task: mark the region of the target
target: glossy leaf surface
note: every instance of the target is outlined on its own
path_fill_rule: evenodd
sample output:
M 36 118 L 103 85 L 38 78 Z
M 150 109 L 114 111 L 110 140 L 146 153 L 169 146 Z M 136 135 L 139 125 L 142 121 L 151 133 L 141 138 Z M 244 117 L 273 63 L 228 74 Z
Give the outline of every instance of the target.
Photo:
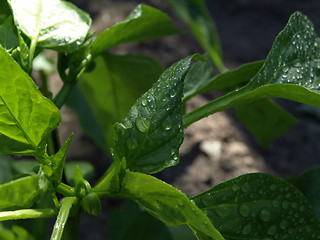
M 0 185 L 0 210 L 9 209 L 17 209 L 21 208 L 30 207 L 38 197 L 42 195 L 47 189 L 47 185 L 44 179 L 38 175 L 33 175 L 35 176 L 30 176 L 22 178 Z
M 207 8 L 204 0 L 169 0 L 173 8 L 176 12 L 188 25 L 194 35 L 202 46 L 212 59 L 215 64 L 220 71 L 223 71 L 225 67 L 224 66 L 222 60 L 222 55 L 220 43 L 218 34 L 214 23 Z
M 91 19 L 88 14 L 79 9 L 70 2 L 58 0 L 52 0 L 48 1 L 44 0 L 34 0 L 30 1 L 18 0 L 8 0 L 8 2 L 12 8 L 15 21 L 19 29 L 31 39 L 36 41 L 39 47 L 57 49 L 66 52 L 71 52 L 77 50 L 81 45 L 85 39 L 91 25 Z
M 179 148 L 183 140 L 181 99 L 183 94 L 183 82 L 189 68 L 191 60 L 193 56 L 181 60 L 170 67 L 163 73 L 153 87 L 141 96 L 132 107 L 123 122 L 114 124 L 114 140 L 112 145 L 114 152 L 118 159 L 126 158 L 127 168 L 136 171 L 152 173 L 160 171 L 165 168 L 177 164 L 179 160 Z
M 124 118 L 131 107 L 140 96 L 151 87 L 153 83 L 157 80 L 164 69 L 157 61 L 147 57 L 135 55 L 129 55 L 119 56 L 108 53 L 103 53 L 94 60 L 95 64 L 95 68 L 92 72 L 84 74 L 80 84 L 82 91 L 93 112 L 96 119 L 101 127 L 104 138 L 110 143 L 112 139 L 112 127 L 115 122 L 120 121 Z M 81 116 L 88 113 L 83 112 Z M 78 112 L 80 116 L 82 112 Z
M 150 214 L 162 221 L 168 225 L 182 225 L 186 224 L 216 240 L 220 240 L 224 239 L 216 229 L 212 225 L 205 214 L 182 192 L 160 180 L 151 176 L 140 173 L 130 172 L 128 171 L 126 174 L 122 183 L 122 187 L 121 196 L 132 199 L 147 210 Z
M 287 25 L 283 31 L 278 35 L 268 56 L 263 66 L 259 72 L 247 85 L 240 89 L 230 93 L 186 115 L 184 125 L 187 126 L 193 122 L 215 112 L 224 110 L 224 109 L 245 103 L 251 102 L 262 98 L 277 97 L 284 98 L 320 107 L 320 97 L 319 93 L 320 75 L 320 40 L 314 31 L 312 23 L 301 13 L 297 12 L 291 16 Z
M 6 52 L 4 49 L 0 48 L 0 73 L 1 71 L 0 81 L 0 152 L 14 154 L 36 155 L 39 150 L 40 143 L 45 139 L 51 131 L 57 127 L 61 120 L 60 113 L 53 103 L 42 95 L 33 81 L 20 67 Z
M 92 52 L 94 56 L 105 50 L 111 47 L 116 46 L 123 43 L 134 42 L 144 40 L 149 40 L 170 35 L 180 33 L 178 29 L 173 26 L 172 22 L 168 16 L 164 13 L 159 10 L 143 4 L 137 6 L 125 20 L 114 25 L 98 35 L 92 45 Z
M 306 197 L 314 209 L 316 213 L 318 219 L 320 222 L 320 167 L 316 167 L 309 169 L 299 176 L 289 179 L 289 182 L 295 185 Z
M 300 239 L 320 239 L 319 223 L 316 218 L 314 211 L 300 191 L 283 179 L 277 178 L 267 174 L 258 173 L 244 175 L 222 183 L 207 191 L 199 195 L 192 198 L 200 209 L 204 211 L 215 226 L 226 239 Z

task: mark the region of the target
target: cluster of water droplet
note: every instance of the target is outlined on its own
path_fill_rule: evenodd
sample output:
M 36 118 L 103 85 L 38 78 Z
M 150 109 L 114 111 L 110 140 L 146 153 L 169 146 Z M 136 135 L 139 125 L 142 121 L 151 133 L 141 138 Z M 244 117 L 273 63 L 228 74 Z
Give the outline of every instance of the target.
M 221 233 L 230 236 L 238 236 L 272 239 L 308 239 L 315 230 L 315 225 L 316 219 L 311 209 L 302 195 L 292 186 L 282 180 L 277 179 L 271 176 L 263 174 L 249 174 L 221 184 L 214 188 L 204 195 L 197 201 L 197 205 L 204 210 L 210 219 Z M 314 234 L 313 239 L 320 239 L 320 235 Z

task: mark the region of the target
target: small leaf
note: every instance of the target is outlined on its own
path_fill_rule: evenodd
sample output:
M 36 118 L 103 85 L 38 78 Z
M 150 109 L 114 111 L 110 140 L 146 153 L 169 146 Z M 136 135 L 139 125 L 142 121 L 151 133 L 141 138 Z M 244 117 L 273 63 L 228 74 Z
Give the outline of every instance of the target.
M 240 176 L 231 180 L 224 182 L 201 194 L 192 198 L 200 209 L 203 210 L 218 230 L 228 239 L 320 239 L 319 223 L 316 218 L 315 213 L 303 195 L 295 187 L 284 180 L 267 174 L 259 173 L 253 173 Z
M 186 224 L 216 240 L 222 240 L 224 239 L 216 229 L 212 225 L 205 214 L 191 201 L 188 198 L 185 194 L 168 184 L 151 176 L 140 173 L 130 172 L 128 171 L 126 174 L 122 183 L 122 187 L 121 196 L 132 199 L 133 200 L 143 207 L 152 215 L 167 224 L 176 226 Z
M 163 73 L 153 87 L 140 97 L 133 106 L 122 123 L 116 123 L 114 126 L 114 139 L 112 147 L 118 159 L 126 158 L 127 166 L 131 170 L 152 173 L 160 171 L 165 168 L 177 164 L 179 159 L 179 148 L 183 140 L 181 99 L 183 94 L 183 82 L 190 65 L 193 55 L 174 64 Z
M 16 209 L 30 207 L 38 198 L 40 196 L 47 190 L 47 184 L 45 180 L 39 175 L 33 175 L 35 176 L 30 176 L 22 178 L 0 185 L 0 209 L 3 210 L 12 209 Z
M 274 102 L 268 99 L 262 99 L 248 104 L 244 104 L 236 107 L 236 115 L 239 120 L 243 123 L 256 138 L 261 146 L 267 147 L 272 140 L 277 137 L 281 136 L 288 131 L 297 123 L 297 119 L 295 118 Z
M 98 35 L 92 45 L 92 52 L 94 56 L 107 49 L 111 47 L 116 46 L 123 43 L 134 42 L 144 40 L 149 40 L 170 35 L 180 33 L 178 29 L 173 26 L 172 22 L 168 16 L 164 13 L 159 10 L 143 4 L 140 4 L 135 8 L 127 18 L 127 19 L 114 25 Z
M 8 54 L 4 49 L 0 48 L 0 73 L 0 134 L 0 152 L 12 154 L 38 155 L 40 145 L 47 137 L 50 132 L 57 127 L 61 120 L 60 112 L 53 103 L 42 95 L 33 81 Z
M 317 217 L 320 222 L 320 167 L 316 167 L 309 169 L 299 176 L 292 178 L 288 179 L 288 181 L 294 185 L 305 195 L 309 202 L 313 207 L 317 216 Z
M 65 160 L 67 151 L 69 147 L 73 134 L 71 134 L 64 145 L 63 145 L 55 155 L 49 156 L 44 159 L 44 164 L 42 165 L 44 172 L 44 173 L 51 181 L 51 182 L 55 188 L 57 186 L 61 183 L 63 170 L 64 168 Z
M 5 49 L 9 52 L 18 47 L 19 45 L 19 40 L 16 28 L 13 22 L 13 20 L 12 16 L 9 16 L 0 27 L 0 46 Z
M 91 25 L 91 19 L 88 14 L 77 8 L 76 6 L 69 2 L 58 0 L 51 0 L 49 1 L 43 0 L 25 1 L 23 0 L 8 0 L 13 12 L 14 18 L 18 28 L 27 36 L 32 40 L 36 40 L 38 46 L 45 48 L 58 49 L 56 50 L 67 52 L 72 52 L 80 48 L 86 37 Z
M 225 70 L 222 60 L 222 54 L 219 37 L 213 20 L 203 0 L 169 0 L 173 8 L 176 12 L 188 25 L 192 32 L 195 36 L 201 45 L 210 56 L 217 67 L 221 71 Z
M 95 66 L 94 70 L 89 73 L 85 73 L 80 81 L 81 91 L 90 107 L 94 115 L 103 134 L 104 142 L 108 142 L 110 144 L 112 140 L 112 127 L 115 122 L 120 121 L 125 117 L 130 108 L 141 95 L 150 88 L 164 70 L 163 66 L 153 59 L 148 57 L 133 55 L 118 56 L 108 53 L 103 53 L 94 60 Z M 80 118 L 86 117 L 87 113 L 88 112 L 78 111 Z M 107 149 L 105 144 L 103 149 Z

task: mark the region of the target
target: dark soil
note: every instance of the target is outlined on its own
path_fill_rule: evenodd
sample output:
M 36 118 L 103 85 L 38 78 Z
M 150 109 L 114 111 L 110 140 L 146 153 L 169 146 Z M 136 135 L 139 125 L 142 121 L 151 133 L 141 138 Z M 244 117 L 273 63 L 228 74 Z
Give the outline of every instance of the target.
M 296 175 L 308 168 L 319 164 L 320 148 L 319 141 L 320 133 L 319 110 L 304 105 L 283 100 L 279 100 L 281 105 L 301 121 L 288 133 L 272 142 L 268 148 L 261 148 L 252 136 L 235 117 L 232 110 L 215 114 L 192 125 L 185 132 L 185 140 L 181 148 L 181 157 L 180 164 L 164 171 L 156 176 L 172 184 L 188 194 L 193 195 L 210 188 L 220 182 L 245 173 L 258 171 L 270 173 L 282 177 L 288 177 Z M 316 32 L 320 33 L 320 2 L 316 0 L 259 0 L 217 0 L 207 2 L 220 35 L 226 66 L 231 69 L 248 62 L 264 59 L 267 55 L 277 34 L 283 29 L 292 13 L 297 10 L 307 15 L 315 25 Z M 165 2 L 160 0 L 140 1 L 118 0 L 119 1 L 95 0 L 88 1 L 78 0 L 76 4 L 90 13 L 94 20 L 93 28 L 99 32 L 117 22 L 123 20 L 138 3 L 145 3 L 163 10 L 173 17 L 176 26 L 186 31 L 185 35 L 169 37 L 159 40 L 134 44 L 128 44 L 112 50 L 118 54 L 135 53 L 152 56 L 166 66 L 188 55 L 202 50 L 184 25 L 172 12 Z M 70 131 L 76 132 L 76 140 L 71 147 L 69 159 L 90 161 L 96 166 L 97 176 L 101 176 L 108 165 L 108 160 L 100 150 L 86 137 L 82 135 L 73 113 L 64 108 L 64 123 L 61 128 L 63 141 L 69 135 Z M 93 240 L 106 239 L 105 223 L 109 213 L 109 209 L 113 209 L 116 204 L 114 201 L 104 200 L 103 205 L 105 213 L 98 217 L 85 217 L 81 224 L 81 239 L 88 239 Z M 189 111 L 204 104 L 214 97 L 213 93 L 193 98 L 187 107 Z

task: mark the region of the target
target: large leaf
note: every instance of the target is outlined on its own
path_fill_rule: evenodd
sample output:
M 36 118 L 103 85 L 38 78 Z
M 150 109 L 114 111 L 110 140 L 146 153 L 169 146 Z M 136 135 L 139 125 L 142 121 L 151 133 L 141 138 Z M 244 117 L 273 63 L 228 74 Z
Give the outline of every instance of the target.
M 42 96 L 42 95 L 33 81 L 20 67 L 6 52 L 4 49 L 0 48 L 0 73 L 1 71 L 0 80 L 0 152 L 13 154 L 36 155 L 39 150 L 40 143 L 45 140 L 49 133 L 58 126 L 61 120 L 60 112 L 50 100 Z
M 18 0 L 8 0 L 13 12 L 14 18 L 18 28 L 32 40 L 37 42 L 37 45 L 46 48 L 57 49 L 66 52 L 71 52 L 77 50 L 82 44 L 86 37 L 91 25 L 91 19 L 88 14 L 79 9 L 71 3 L 69 2 L 58 0 L 34 0 L 30 1 Z
M 92 72 L 84 74 L 80 84 L 82 91 L 88 102 L 103 133 L 105 139 L 110 144 L 112 137 L 112 126 L 115 122 L 120 121 L 125 117 L 130 108 L 140 96 L 152 86 L 152 85 L 158 78 L 164 69 L 158 62 L 150 58 L 142 56 L 134 55 L 117 56 L 106 52 L 95 59 L 95 68 Z M 78 111 L 80 118 L 88 113 L 84 112 Z
M 33 204 L 35 200 L 44 193 L 47 189 L 47 185 L 45 179 L 39 175 L 33 175 L 35 176 L 30 176 L 11 181 L 7 183 L 0 185 L 0 210 L 9 209 L 15 209 L 29 207 Z
M 0 155 L 0 183 L 8 179 L 13 175 L 11 166 L 11 162 L 14 160 L 5 155 Z
M 157 38 L 174 34 L 181 33 L 178 29 L 173 26 L 172 22 L 168 16 L 164 13 L 159 10 L 143 4 L 141 4 L 136 7 L 128 17 L 123 21 L 114 25 L 103 32 L 96 38 L 92 45 L 92 52 L 94 56 L 105 50 L 111 47 L 116 46 L 123 43 L 134 42 L 144 40 L 149 40 Z
M 207 191 L 199 195 L 192 198 L 200 209 L 204 211 L 215 226 L 226 239 L 284 239 L 319 239 L 320 236 L 319 223 L 316 218 L 314 211 L 300 191 L 283 179 L 277 178 L 267 174 L 258 173 L 244 175 L 222 183 Z
M 205 50 L 208 53 L 219 70 L 221 71 L 225 70 L 222 60 L 222 55 L 220 43 L 218 34 L 214 23 L 211 17 L 209 12 L 206 7 L 204 0 L 169 0 L 173 8 L 182 19 L 186 22 L 193 33 L 199 42 Z
M 184 126 L 187 126 L 196 121 L 212 113 L 226 109 L 226 108 L 254 101 L 259 99 L 271 97 L 280 97 L 320 107 L 320 97 L 319 93 L 320 75 L 320 39 L 317 37 L 312 24 L 303 14 L 296 12 L 291 16 L 287 25 L 283 31 L 278 35 L 268 56 L 263 66 L 259 72 L 247 85 L 205 105 L 190 113 L 185 116 Z
M 320 221 L 320 167 L 315 167 L 310 169 L 309 169 L 299 176 L 297 177 L 291 178 L 290 177 L 289 182 L 295 185 L 306 197 L 310 203 L 313 207 L 317 215 L 318 220 Z
M 136 173 L 128 171 L 123 179 L 122 186 L 121 196 L 132 199 L 147 210 L 152 215 L 167 224 L 175 226 L 187 224 L 197 231 L 201 232 L 216 240 L 222 240 L 224 239 L 216 229 L 212 225 L 205 214 L 182 192 L 160 180 L 151 176 L 140 173 Z
M 179 159 L 179 148 L 183 140 L 181 99 L 183 94 L 183 82 L 189 68 L 193 56 L 181 60 L 170 67 L 163 73 L 153 87 L 141 96 L 132 107 L 123 122 L 114 124 L 114 140 L 112 145 L 114 152 L 118 159 L 126 158 L 127 166 L 130 170 L 152 173 L 160 171 L 165 168 L 177 164 Z
M 1 5 L 0 12 L 0 23 L 1 25 L 10 14 L 11 14 L 9 4 L 8 6 L 7 0 L 0 0 L 0 7 Z

